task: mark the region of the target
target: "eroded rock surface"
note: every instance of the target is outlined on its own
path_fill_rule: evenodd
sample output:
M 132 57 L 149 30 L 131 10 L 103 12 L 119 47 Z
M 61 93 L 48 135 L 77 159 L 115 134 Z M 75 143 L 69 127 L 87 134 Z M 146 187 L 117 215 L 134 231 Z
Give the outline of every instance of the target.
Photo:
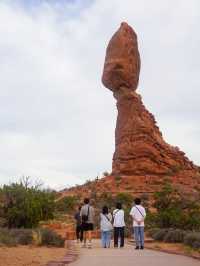
M 126 23 L 122 23 L 119 29 L 110 40 L 107 48 L 102 81 L 105 86 L 113 91 L 113 95 L 117 101 L 118 116 L 115 134 L 115 150 L 113 158 L 112 174 L 127 175 L 167 175 L 186 170 L 196 169 L 192 162 L 179 149 L 168 144 L 164 141 L 162 135 L 157 126 L 154 117 L 145 107 L 142 102 L 141 96 L 135 92 L 138 84 L 140 68 L 140 59 L 137 42 L 137 37 L 133 29 Z
M 123 22 L 120 27 L 118 31 L 114 34 L 107 47 L 104 68 L 102 79 L 103 84 L 108 88 L 114 91 L 119 89 L 122 85 L 132 90 L 136 90 L 138 83 L 139 79 L 140 65 L 140 57 L 138 49 L 137 40 L 137 36 L 134 31 L 127 23 Z

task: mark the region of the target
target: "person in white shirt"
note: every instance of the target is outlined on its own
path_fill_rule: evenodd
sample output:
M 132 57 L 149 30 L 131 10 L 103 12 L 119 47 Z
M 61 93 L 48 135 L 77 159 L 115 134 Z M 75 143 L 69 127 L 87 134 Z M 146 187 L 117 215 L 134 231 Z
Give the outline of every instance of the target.
M 102 213 L 100 213 L 100 225 L 101 235 L 102 247 L 105 248 L 110 248 L 111 236 L 113 228 L 112 223 L 112 215 L 109 211 L 107 206 L 104 206 L 102 209 Z
M 113 224 L 114 228 L 114 247 L 118 247 L 118 242 L 120 238 L 120 246 L 121 248 L 124 247 L 124 230 L 125 226 L 124 215 L 124 210 L 122 208 L 122 204 L 120 203 L 118 203 L 116 204 L 116 208 L 113 212 L 113 216 L 114 222 Z
M 135 240 L 136 245 L 135 249 L 144 249 L 144 221 L 146 216 L 146 212 L 144 207 L 141 204 L 141 199 L 139 198 L 137 198 L 133 201 L 135 202 L 135 206 L 133 206 L 130 212 L 131 217 L 132 215 L 133 221 L 133 228 Z

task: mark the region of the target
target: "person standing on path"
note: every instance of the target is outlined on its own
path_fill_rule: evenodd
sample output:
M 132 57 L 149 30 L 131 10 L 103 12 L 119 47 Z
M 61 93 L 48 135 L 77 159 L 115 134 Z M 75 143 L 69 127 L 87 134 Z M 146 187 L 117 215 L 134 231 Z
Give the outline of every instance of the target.
M 136 246 L 135 249 L 144 249 L 144 221 L 146 216 L 146 212 L 144 207 L 141 204 L 141 199 L 139 198 L 137 198 L 133 201 L 135 202 L 135 206 L 133 206 L 130 212 L 131 217 L 132 215 L 133 221 L 133 229 Z
M 87 198 L 84 199 L 84 204 L 81 209 L 80 214 L 82 222 L 83 238 L 84 244 L 83 242 L 83 247 L 86 247 L 86 243 L 88 240 L 88 248 L 92 248 L 92 232 L 94 229 L 94 208 L 89 204 L 90 202 L 91 201 Z
M 124 210 L 122 209 L 122 205 L 121 203 L 117 203 L 116 205 L 116 209 L 113 211 L 113 215 L 114 223 L 113 222 L 114 230 L 114 247 L 117 248 L 118 246 L 119 240 L 120 238 L 120 246 L 121 248 L 124 247 L 124 231 L 125 227 L 124 214 Z
M 74 218 L 76 221 L 76 233 L 77 243 L 78 243 L 80 239 L 80 242 L 84 241 L 83 240 L 83 232 L 81 224 L 82 223 L 81 221 L 81 217 L 80 213 L 81 209 L 81 207 L 80 205 L 77 211 L 74 216 Z
M 110 244 L 112 231 L 113 230 L 112 221 L 112 215 L 109 211 L 107 206 L 104 206 L 102 209 L 102 213 L 100 213 L 100 225 L 101 235 L 102 247 L 105 248 L 110 248 Z

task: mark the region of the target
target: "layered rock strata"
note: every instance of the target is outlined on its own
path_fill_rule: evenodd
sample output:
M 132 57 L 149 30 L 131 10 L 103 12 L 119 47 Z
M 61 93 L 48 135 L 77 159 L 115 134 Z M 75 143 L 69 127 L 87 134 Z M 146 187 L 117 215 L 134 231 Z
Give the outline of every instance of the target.
M 106 51 L 106 55 L 102 80 L 103 84 L 109 89 L 113 91 L 114 97 L 117 101 L 118 114 L 115 135 L 115 151 L 113 157 L 112 174 L 117 175 L 167 175 L 181 171 L 196 169 L 193 164 L 178 147 L 173 147 L 165 142 L 153 116 L 145 107 L 142 102 L 141 96 L 135 92 L 139 81 L 140 63 L 140 58 L 137 41 L 137 36 L 133 29 L 126 23 L 122 23 L 119 29 L 110 40 Z

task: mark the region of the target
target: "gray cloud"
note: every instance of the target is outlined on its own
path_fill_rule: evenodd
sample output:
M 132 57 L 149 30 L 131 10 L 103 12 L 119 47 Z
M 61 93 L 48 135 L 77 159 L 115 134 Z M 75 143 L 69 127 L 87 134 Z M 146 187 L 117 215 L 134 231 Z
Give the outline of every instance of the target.
M 199 104 L 200 38 L 198 34 L 200 23 L 200 18 L 199 14 L 200 4 L 198 0 L 153 1 L 135 0 L 120 1 L 118 0 L 87 1 L 87 6 L 83 6 L 81 1 L 57 1 L 56 7 L 53 1 L 43 1 L 42 5 L 23 7 L 19 1 L 0 1 L 0 33 L 3 37 L 0 41 L 0 148 L 0 156 L 1 160 L 0 175 L 1 184 L 7 182 L 13 178 L 25 175 L 42 178 L 46 184 L 55 187 L 64 186 L 82 182 L 86 179 L 98 175 L 106 170 L 111 170 L 111 161 L 114 148 L 114 133 L 116 117 L 115 102 L 111 93 L 101 85 L 101 78 L 106 46 L 111 36 L 118 27 L 120 23 L 124 20 L 134 27 L 138 35 L 142 64 L 140 82 L 138 91 L 142 94 L 145 105 L 155 116 L 166 140 L 170 143 L 180 147 L 197 164 L 200 160 L 200 147 L 198 139 L 200 130 L 199 121 Z

